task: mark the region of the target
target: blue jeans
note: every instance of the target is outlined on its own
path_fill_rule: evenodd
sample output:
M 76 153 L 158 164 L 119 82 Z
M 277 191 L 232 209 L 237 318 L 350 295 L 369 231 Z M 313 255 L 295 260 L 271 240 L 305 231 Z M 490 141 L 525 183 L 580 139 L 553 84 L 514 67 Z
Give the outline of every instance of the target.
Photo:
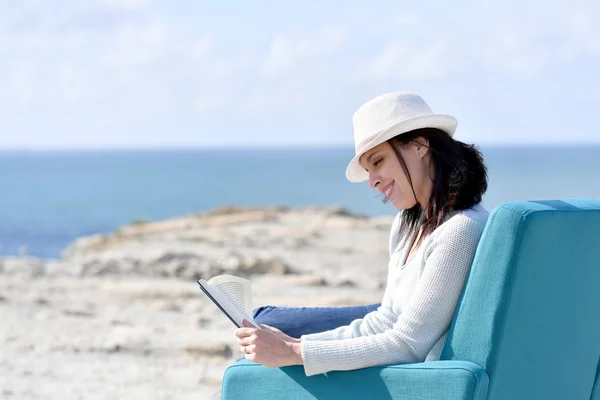
M 265 306 L 255 309 L 253 313 L 253 317 L 256 322 L 276 327 L 291 337 L 298 338 L 305 334 L 318 333 L 333 329 L 350 324 L 353 320 L 362 318 L 367 314 L 377 309 L 380 305 L 380 303 L 363 306 L 341 307 L 285 307 Z

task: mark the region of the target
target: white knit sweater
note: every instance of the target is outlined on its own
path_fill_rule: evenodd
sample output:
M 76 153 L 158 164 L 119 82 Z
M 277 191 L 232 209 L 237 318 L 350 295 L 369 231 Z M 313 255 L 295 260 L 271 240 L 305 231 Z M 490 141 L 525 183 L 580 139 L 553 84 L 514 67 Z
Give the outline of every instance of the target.
M 325 332 L 301 336 L 302 355 L 305 373 L 309 376 L 335 370 L 351 370 L 381 365 L 439 360 L 456 307 L 471 266 L 477 246 L 489 214 L 481 205 L 476 205 L 472 209 L 450 213 L 444 223 L 425 239 L 406 264 L 402 265 L 409 250 L 410 240 L 399 240 L 397 233 L 399 228 L 400 212 L 392 225 L 390 239 L 390 257 L 387 284 L 381 306 L 361 319 L 357 319 L 349 325 Z

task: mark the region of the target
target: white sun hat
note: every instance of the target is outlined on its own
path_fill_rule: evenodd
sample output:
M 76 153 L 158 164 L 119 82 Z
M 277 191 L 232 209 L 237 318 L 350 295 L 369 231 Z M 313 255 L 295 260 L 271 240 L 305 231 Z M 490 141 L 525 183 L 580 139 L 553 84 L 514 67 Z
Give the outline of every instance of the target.
M 378 145 L 398 135 L 414 130 L 424 128 L 436 128 L 453 136 L 457 126 L 457 120 L 450 115 L 434 114 L 426 102 L 418 95 L 406 92 L 393 92 L 376 97 L 362 105 L 353 116 L 355 151 L 355 156 L 349 164 L 346 170 L 346 178 L 352 182 L 360 182 L 368 179 L 368 173 L 360 166 L 359 159 L 364 153 Z

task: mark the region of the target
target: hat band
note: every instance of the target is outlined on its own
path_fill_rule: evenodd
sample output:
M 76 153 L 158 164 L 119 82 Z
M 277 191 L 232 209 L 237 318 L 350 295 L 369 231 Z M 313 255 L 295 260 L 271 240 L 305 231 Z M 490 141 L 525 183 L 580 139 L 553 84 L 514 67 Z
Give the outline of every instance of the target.
M 355 152 L 357 155 L 360 151 L 360 149 L 368 147 L 370 143 L 374 141 L 377 138 L 378 134 L 371 136 L 360 142 L 355 148 Z

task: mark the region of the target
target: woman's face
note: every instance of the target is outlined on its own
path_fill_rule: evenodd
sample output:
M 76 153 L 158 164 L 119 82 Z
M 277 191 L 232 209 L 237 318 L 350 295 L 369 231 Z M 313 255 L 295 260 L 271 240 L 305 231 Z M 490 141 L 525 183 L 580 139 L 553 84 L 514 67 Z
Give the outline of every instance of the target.
M 430 157 L 425 139 L 418 138 L 413 141 L 400 147 L 400 151 L 410 173 L 414 190 L 414 194 L 409 181 L 390 143 L 385 142 L 373 148 L 361 156 L 359 160 L 362 167 L 366 169 L 369 174 L 369 186 L 379 191 L 399 210 L 412 208 L 417 202 L 425 209 L 431 191 L 432 183 L 429 172 L 429 161 Z

